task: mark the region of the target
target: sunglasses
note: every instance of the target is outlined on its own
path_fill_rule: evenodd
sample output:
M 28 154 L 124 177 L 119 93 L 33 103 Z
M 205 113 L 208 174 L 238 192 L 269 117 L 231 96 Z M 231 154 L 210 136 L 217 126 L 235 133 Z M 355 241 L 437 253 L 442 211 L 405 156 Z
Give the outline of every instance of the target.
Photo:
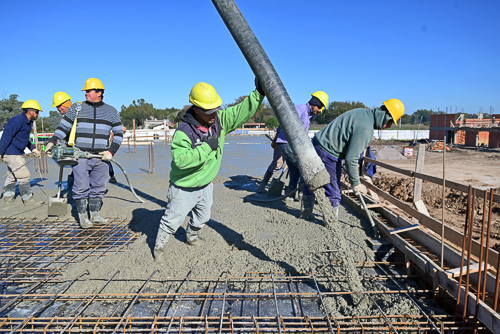
M 37 114 L 39 114 L 40 111 L 39 110 L 31 109 Z

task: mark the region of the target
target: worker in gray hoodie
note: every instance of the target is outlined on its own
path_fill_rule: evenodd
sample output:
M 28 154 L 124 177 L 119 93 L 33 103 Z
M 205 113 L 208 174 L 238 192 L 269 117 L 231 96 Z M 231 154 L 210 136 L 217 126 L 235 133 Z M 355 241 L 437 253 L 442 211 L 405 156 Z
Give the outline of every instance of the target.
M 342 167 L 342 160 L 345 160 L 346 171 L 349 177 L 353 191 L 357 195 L 362 188 L 360 181 L 358 169 L 358 162 L 360 155 L 372 140 L 374 130 L 389 128 L 404 115 L 404 105 L 399 99 L 388 99 L 381 107 L 370 110 L 362 108 L 353 109 L 341 115 L 335 119 L 324 128 L 315 134 L 312 141 L 314 147 L 330 175 L 330 183 L 324 186 L 325 192 L 333 207 L 337 219 L 341 197 L 341 188 L 340 179 Z M 301 218 L 309 219 L 312 215 L 315 199 L 313 193 L 305 186 L 303 192 L 303 209 L 301 213 Z

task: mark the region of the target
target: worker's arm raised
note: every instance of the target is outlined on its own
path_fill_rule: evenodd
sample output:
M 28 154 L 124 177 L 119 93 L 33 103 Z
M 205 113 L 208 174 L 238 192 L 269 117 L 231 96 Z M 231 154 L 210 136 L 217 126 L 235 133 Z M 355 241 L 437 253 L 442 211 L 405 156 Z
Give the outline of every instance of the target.
M 252 118 L 259 108 L 265 96 L 261 94 L 256 90 L 255 90 L 247 97 L 241 102 L 235 106 L 229 107 L 227 109 L 219 111 L 219 116 L 221 123 L 222 127 L 229 133 L 242 126 L 242 124 Z
M 210 145 L 204 142 L 192 149 L 192 145 L 191 141 L 187 135 L 181 131 L 176 131 L 173 138 L 172 143 L 171 149 L 172 155 L 172 161 L 178 169 L 189 169 L 199 167 L 203 165 L 210 159 L 209 156 L 213 151 Z

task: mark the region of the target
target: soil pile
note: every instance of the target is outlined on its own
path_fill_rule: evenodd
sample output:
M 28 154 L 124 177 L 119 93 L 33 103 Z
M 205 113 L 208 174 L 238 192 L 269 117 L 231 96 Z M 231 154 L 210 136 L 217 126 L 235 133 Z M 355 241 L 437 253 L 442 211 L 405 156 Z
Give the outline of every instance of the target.
M 385 147 L 383 148 L 378 150 L 374 153 L 377 160 L 406 160 L 407 158 L 400 153 L 400 152 L 395 149 L 391 147 Z
M 449 225 L 455 227 L 458 231 L 463 231 L 463 225 L 465 221 L 465 216 L 467 208 L 467 194 L 459 191 L 446 188 L 445 193 L 445 222 Z M 412 178 L 397 177 L 381 175 L 379 174 L 373 179 L 373 183 L 378 187 L 399 199 L 411 205 L 413 198 L 414 182 Z M 432 217 L 440 220 L 442 217 L 442 186 L 424 181 L 422 185 L 422 199 Z M 492 213 L 492 231 L 490 236 L 495 239 L 492 244 L 493 246 L 500 241 L 500 205 L 494 202 Z M 481 227 L 480 223 L 482 220 L 484 208 L 484 203 L 483 198 L 476 197 L 474 208 L 475 215 L 474 238 L 478 239 L 480 236 Z M 486 204 L 488 209 L 489 203 Z M 498 189 L 495 193 L 499 193 Z

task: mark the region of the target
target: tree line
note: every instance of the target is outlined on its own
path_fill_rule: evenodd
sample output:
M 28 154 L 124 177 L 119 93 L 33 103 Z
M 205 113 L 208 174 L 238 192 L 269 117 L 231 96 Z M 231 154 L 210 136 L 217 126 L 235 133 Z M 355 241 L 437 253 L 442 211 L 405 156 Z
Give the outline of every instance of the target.
M 136 122 L 136 127 L 143 127 L 147 119 L 155 119 L 160 120 L 167 119 L 175 125 L 179 124 L 190 105 L 185 105 L 182 109 L 174 108 L 155 108 L 153 104 L 147 102 L 142 98 L 137 100 L 133 100 L 129 106 L 122 105 L 120 112 L 121 119 L 124 126 L 131 129 L 134 118 Z M 357 108 L 368 108 L 364 103 L 351 101 L 334 101 L 329 103 L 326 109 L 315 118 L 312 124 L 325 125 L 329 123 L 342 114 L 350 110 Z M 0 130 L 2 130 L 9 119 L 23 111 L 21 108 L 23 101 L 18 100 L 19 95 L 12 94 L 7 98 L 3 98 L 0 102 Z M 273 128 L 279 125 L 277 118 L 271 106 L 267 100 L 264 100 L 252 119 L 249 120 L 250 123 L 265 123 L 268 128 Z M 443 111 L 433 112 L 435 111 L 424 109 L 420 109 L 411 114 L 405 114 L 401 119 L 402 124 L 418 124 L 429 125 L 431 115 L 436 114 L 444 114 Z M 42 132 L 41 125 L 43 122 L 43 131 L 48 132 L 53 132 L 57 127 L 62 117 L 57 110 L 51 110 L 48 117 L 39 117 L 39 127 L 38 131 Z M 234 102 L 221 106 L 225 108 L 236 105 L 245 99 L 247 95 L 238 97 Z M 478 114 L 465 113 L 465 118 L 478 118 Z M 491 115 L 484 113 L 483 118 L 491 118 Z

